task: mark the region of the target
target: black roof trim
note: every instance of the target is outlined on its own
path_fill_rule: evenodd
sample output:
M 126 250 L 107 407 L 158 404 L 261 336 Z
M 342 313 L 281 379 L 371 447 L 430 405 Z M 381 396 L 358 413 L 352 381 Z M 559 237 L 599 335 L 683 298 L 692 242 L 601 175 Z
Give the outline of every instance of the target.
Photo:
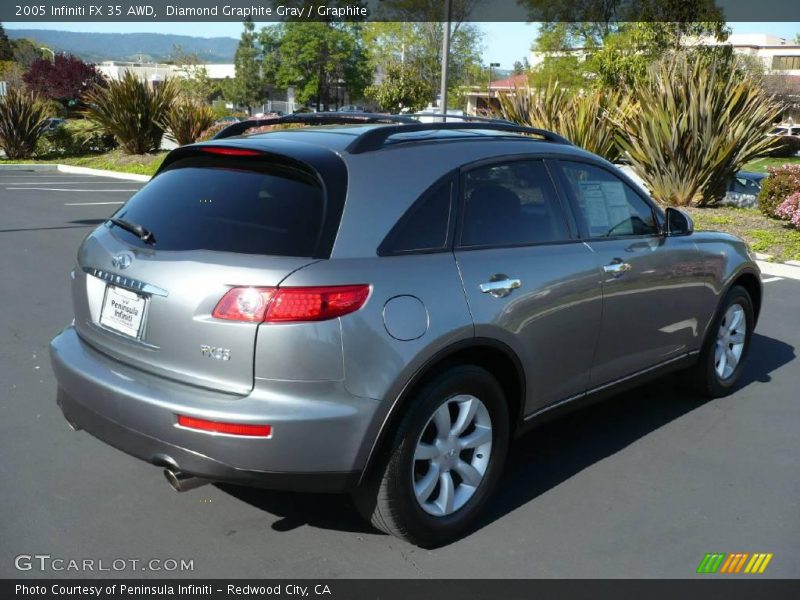
M 346 113 L 338 112 L 320 112 L 318 113 L 302 113 L 289 115 L 247 120 L 231 124 L 216 135 L 213 139 L 223 139 L 240 135 L 250 128 L 271 125 L 291 123 L 310 125 L 351 124 L 369 124 L 373 123 L 396 124 L 400 123 L 417 124 L 417 120 L 408 116 L 371 113 L 350 112 Z
M 547 130 L 517 125 L 494 119 L 481 120 L 477 122 L 451 122 L 395 124 L 371 129 L 363 133 L 345 149 L 353 155 L 377 150 L 383 147 L 388 138 L 398 134 L 416 132 L 446 130 L 485 130 L 541 136 L 544 141 L 554 143 L 573 146 L 571 142 L 565 138 Z M 429 138 L 422 140 L 404 140 L 404 142 L 429 142 Z

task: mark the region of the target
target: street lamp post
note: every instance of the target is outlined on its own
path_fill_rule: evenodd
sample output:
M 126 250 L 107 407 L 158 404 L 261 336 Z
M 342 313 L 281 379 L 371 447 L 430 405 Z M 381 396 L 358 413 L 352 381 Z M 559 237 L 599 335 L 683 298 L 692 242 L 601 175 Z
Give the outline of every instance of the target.
M 492 76 L 492 72 L 493 68 L 497 68 L 501 66 L 499 62 L 489 62 L 489 76 L 487 98 L 487 109 L 491 109 L 491 92 Z
M 440 89 L 440 105 L 442 117 L 442 122 L 445 122 L 447 117 L 447 85 L 450 39 L 451 2 L 451 0 L 445 0 L 445 15 L 442 54 Z

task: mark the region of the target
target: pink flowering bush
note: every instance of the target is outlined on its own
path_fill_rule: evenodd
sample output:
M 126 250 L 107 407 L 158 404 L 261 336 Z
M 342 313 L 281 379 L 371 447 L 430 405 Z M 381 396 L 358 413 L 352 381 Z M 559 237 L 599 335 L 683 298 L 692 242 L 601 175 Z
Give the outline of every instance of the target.
M 758 207 L 764 215 L 774 218 L 778 216 L 776 210 L 789 196 L 800 191 L 800 164 L 786 164 L 779 167 L 768 167 L 769 176 L 763 180 L 761 190 L 758 196 Z
M 795 192 L 786 198 L 775 210 L 775 215 L 780 218 L 788 221 L 796 228 L 800 229 L 800 192 Z

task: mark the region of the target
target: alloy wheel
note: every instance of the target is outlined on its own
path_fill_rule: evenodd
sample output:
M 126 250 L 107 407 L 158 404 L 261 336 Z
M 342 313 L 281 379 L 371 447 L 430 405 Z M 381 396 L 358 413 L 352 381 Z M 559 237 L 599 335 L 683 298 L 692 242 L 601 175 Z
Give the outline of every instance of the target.
M 440 517 L 453 514 L 466 504 L 484 479 L 491 458 L 492 444 L 492 424 L 489 412 L 481 400 L 471 395 L 457 395 L 444 402 L 429 419 L 416 444 L 412 474 L 412 484 L 416 498 L 421 508 L 430 515 Z

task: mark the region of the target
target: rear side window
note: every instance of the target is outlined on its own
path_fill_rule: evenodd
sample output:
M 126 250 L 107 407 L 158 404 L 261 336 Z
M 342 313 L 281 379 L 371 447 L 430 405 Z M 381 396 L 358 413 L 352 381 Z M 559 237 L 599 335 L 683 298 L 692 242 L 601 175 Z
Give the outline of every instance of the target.
M 380 256 L 413 252 L 431 252 L 447 249 L 453 190 L 453 177 L 449 177 L 435 184 L 414 203 L 398 222 L 378 249 Z
M 560 203 L 546 167 L 540 159 L 499 163 L 473 169 L 464 176 L 464 211 L 460 246 L 469 247 L 502 246 L 524 245 L 569 240 L 569 234 Z
M 258 165 L 252 168 L 242 168 L 241 163 L 215 159 L 185 159 L 176 163 L 156 177 L 133 197 L 115 216 L 143 226 L 156 237 L 156 250 L 203 250 L 279 256 L 313 257 L 319 240 L 325 211 L 325 195 L 317 179 L 310 173 L 295 167 Z M 136 236 L 115 226 L 115 233 L 135 245 L 145 245 Z

